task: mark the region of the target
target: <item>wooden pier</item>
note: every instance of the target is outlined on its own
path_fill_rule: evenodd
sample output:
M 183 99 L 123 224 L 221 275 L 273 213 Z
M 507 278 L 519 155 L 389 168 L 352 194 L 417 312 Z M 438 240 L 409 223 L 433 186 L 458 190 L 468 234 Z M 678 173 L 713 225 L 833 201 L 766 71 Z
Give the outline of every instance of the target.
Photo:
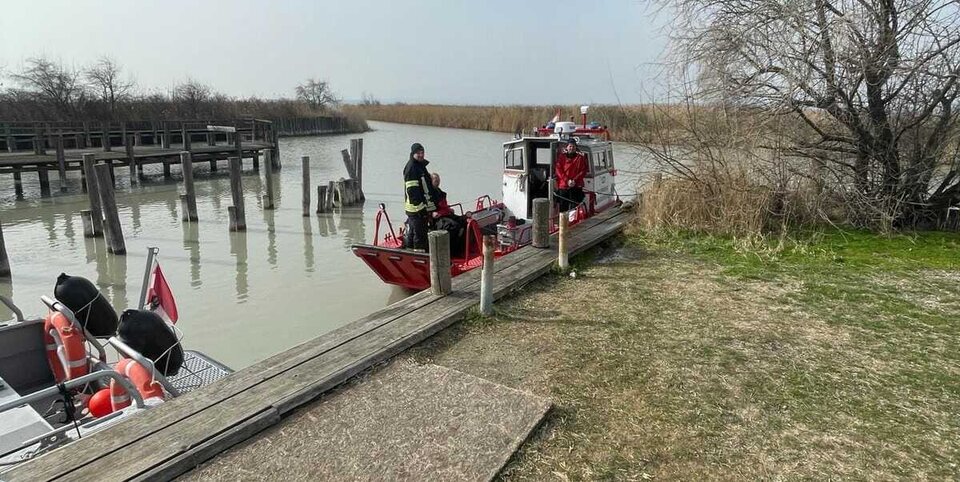
M 13 174 L 16 197 L 23 198 L 22 173 L 37 173 L 42 196 L 50 196 L 50 173 L 58 176 L 60 192 L 67 190 L 67 172 L 80 171 L 85 179 L 83 164 L 84 155 L 92 154 L 94 164 L 107 164 L 112 172 L 118 167 L 127 167 L 132 178 L 143 176 L 143 165 L 162 164 L 164 177 L 171 177 L 171 166 L 179 164 L 181 152 L 190 152 L 194 163 L 209 162 L 212 170 L 217 169 L 217 163 L 233 156 L 251 160 L 255 170 L 259 169 L 259 158 L 269 149 L 278 168 L 278 133 L 271 121 L 256 119 L 221 119 L 187 121 L 129 122 L 95 125 L 88 123 L 1 123 L 0 131 L 0 174 Z
M 449 294 L 435 295 L 426 290 L 328 333 L 239 371 L 219 382 L 163 404 L 102 431 L 20 465 L 0 475 L 3 481 L 41 480 L 168 480 L 188 471 L 233 445 L 250 437 L 362 371 L 405 350 L 459 320 L 479 302 L 481 270 L 476 269 L 454 278 Z M 557 262 L 557 240 L 555 235 L 545 249 L 528 246 L 497 259 L 493 272 L 493 298 L 499 298 L 551 270 Z M 579 253 L 619 232 L 631 217 L 625 210 L 614 209 L 581 223 L 570 230 L 566 245 L 570 255 Z

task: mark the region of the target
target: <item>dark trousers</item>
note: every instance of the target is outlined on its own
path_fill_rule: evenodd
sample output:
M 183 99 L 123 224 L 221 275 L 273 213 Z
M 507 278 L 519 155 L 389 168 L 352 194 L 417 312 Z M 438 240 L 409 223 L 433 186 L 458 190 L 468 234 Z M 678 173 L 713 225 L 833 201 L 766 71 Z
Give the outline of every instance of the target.
M 425 216 L 419 213 L 413 214 L 408 213 L 407 224 L 404 240 L 404 248 L 409 249 L 420 249 L 425 250 L 428 248 L 427 229 L 427 221 Z
M 584 199 L 584 193 L 582 187 L 573 187 L 565 189 L 558 189 L 555 193 L 555 200 L 558 206 L 558 209 L 562 212 L 568 211 L 577 207 Z

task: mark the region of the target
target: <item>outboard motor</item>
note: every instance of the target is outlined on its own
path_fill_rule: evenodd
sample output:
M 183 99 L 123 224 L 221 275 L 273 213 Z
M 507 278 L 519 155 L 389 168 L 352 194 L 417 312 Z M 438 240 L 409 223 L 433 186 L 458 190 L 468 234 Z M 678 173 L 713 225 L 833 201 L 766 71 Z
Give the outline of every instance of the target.
M 157 370 L 165 376 L 176 375 L 183 364 L 184 356 L 182 347 L 174 332 L 159 315 L 147 310 L 128 309 L 121 314 L 117 334 L 121 341 L 153 361 Z
M 118 324 L 118 318 L 114 309 L 93 283 L 84 277 L 68 275 L 62 272 L 57 279 L 54 291 L 55 298 L 68 307 L 75 315 L 78 321 L 95 337 L 106 337 L 113 336 L 116 332 Z

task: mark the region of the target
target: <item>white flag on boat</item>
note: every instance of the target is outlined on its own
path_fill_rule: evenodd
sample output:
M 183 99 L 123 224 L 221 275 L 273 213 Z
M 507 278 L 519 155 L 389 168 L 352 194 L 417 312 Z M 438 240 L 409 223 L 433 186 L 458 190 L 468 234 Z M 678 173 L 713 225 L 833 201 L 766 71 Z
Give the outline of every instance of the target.
M 178 319 L 178 313 L 176 303 L 172 291 L 163 274 L 158 261 L 155 259 L 149 275 L 149 282 L 146 294 L 146 308 L 154 312 L 170 324 L 175 324 Z

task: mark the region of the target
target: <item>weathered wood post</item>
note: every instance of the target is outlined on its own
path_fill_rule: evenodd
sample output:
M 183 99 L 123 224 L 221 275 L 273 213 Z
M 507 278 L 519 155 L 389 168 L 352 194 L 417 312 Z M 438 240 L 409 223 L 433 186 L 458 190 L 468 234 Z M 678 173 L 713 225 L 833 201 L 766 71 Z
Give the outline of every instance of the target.
M 87 194 L 90 205 L 90 209 L 92 217 L 92 230 L 93 236 L 98 237 L 103 236 L 103 214 L 100 200 L 99 187 L 94 169 L 95 163 L 95 155 L 91 153 L 83 154 L 83 164 L 82 168 L 86 177 L 87 189 Z
M 35 153 L 39 155 L 43 155 L 47 153 L 46 152 L 45 140 L 42 135 L 42 131 L 39 123 L 35 126 L 34 145 Z
M 84 121 L 82 125 L 83 133 L 83 137 L 84 141 L 82 147 L 85 148 L 90 148 L 93 144 L 89 126 L 88 122 Z
M 66 163 L 64 145 L 64 140 L 62 132 L 60 132 L 56 141 L 56 152 L 60 189 L 61 192 L 67 192 L 66 181 Z
M 356 175 L 354 167 L 348 150 L 345 149 L 341 151 L 343 162 L 348 174 L 349 179 L 355 179 Z
M 234 142 L 235 143 L 236 155 L 242 162 L 243 156 L 242 139 L 242 135 L 241 135 L 239 123 L 235 123 Z
M 358 158 L 359 144 L 358 139 L 350 139 L 350 143 L 349 154 L 351 161 L 354 174 L 356 173 L 356 162 Z M 355 175 L 350 178 L 356 178 Z
M 161 147 L 164 149 L 170 149 L 171 145 L 171 132 L 169 124 L 167 121 L 163 121 L 162 124 L 163 134 Z
M 301 158 L 302 170 L 302 216 L 306 217 L 309 216 L 310 204 L 310 160 L 309 156 L 304 156 Z
M 11 270 L 7 252 L 5 245 L 5 241 L 3 236 L 2 225 L 0 225 L 0 278 L 4 278 L 9 279 L 11 276 Z
M 485 235 L 483 238 L 483 260 L 481 276 L 480 311 L 482 315 L 489 316 L 493 314 L 493 280 L 496 236 L 492 235 Z
M 548 199 L 544 198 L 538 198 L 533 200 L 533 222 L 532 245 L 537 248 L 549 248 L 549 226 L 550 204 Z
M 112 147 L 111 145 L 110 124 L 108 123 L 101 123 L 101 146 L 104 152 L 110 152 Z
M 105 164 L 99 164 L 94 169 L 104 216 L 104 228 L 107 244 L 108 252 L 118 255 L 124 255 L 126 251 L 125 245 L 115 197 L 114 188 L 111 182 L 110 175 L 109 166 Z
M 231 187 L 231 192 L 233 203 L 232 209 L 227 209 L 230 216 L 230 231 L 246 231 L 244 202 L 242 190 L 241 171 L 241 163 L 240 158 L 234 157 L 229 157 L 229 168 Z
M 567 243 L 569 216 L 568 212 L 560 212 L 559 214 L 558 227 L 558 267 L 562 270 L 566 271 L 569 267 L 569 263 Z
M 274 199 L 274 176 L 272 164 L 272 153 L 269 149 L 264 151 L 264 158 L 267 169 L 265 169 L 265 175 L 266 193 L 263 197 L 263 205 L 264 209 L 271 210 L 275 208 Z
M 254 149 L 251 154 L 252 158 L 252 163 L 253 169 L 256 173 L 260 171 L 260 152 L 255 149 Z
M 97 237 L 94 229 L 94 220 L 90 209 L 85 209 L 80 211 L 80 215 L 83 227 L 84 237 L 89 238 Z
M 334 202 L 336 185 L 334 181 L 329 181 L 328 186 L 327 195 L 324 201 L 324 212 L 331 212 L 334 206 Z
M 326 203 L 328 187 L 327 185 L 317 185 L 317 206 L 316 213 L 319 214 L 326 212 Z
M 355 159 L 355 169 L 357 177 L 358 190 L 359 194 L 359 200 L 365 200 L 365 196 L 363 192 L 363 186 L 362 182 L 363 178 L 363 138 L 358 138 L 358 146 L 357 155 Z
M 449 232 L 445 230 L 431 231 L 428 235 L 430 269 L 431 291 L 434 295 L 442 296 L 450 293 L 452 288 Z
M 183 177 L 184 189 L 184 193 L 181 197 L 182 211 L 182 221 L 198 221 L 197 205 L 193 174 L 192 159 L 191 153 L 185 151 L 180 153 L 181 167 Z
M 183 150 L 187 151 L 191 151 L 191 135 L 187 127 L 186 123 L 183 123 L 181 130 L 181 134 L 183 147 Z
M 8 152 L 14 152 L 16 148 L 16 143 L 15 139 L 12 134 L 11 128 L 9 124 L 4 124 L 4 133 L 6 144 L 6 148 Z
M 133 138 L 132 135 L 124 136 L 124 147 L 129 170 L 130 177 L 131 181 L 137 179 L 137 167 L 134 154 Z M 142 171 L 140 174 L 142 178 Z
M 49 174 L 46 166 L 38 166 L 37 173 L 38 171 L 38 178 L 42 197 L 48 197 L 51 195 L 50 188 Z
M 15 166 L 13 169 L 14 186 L 15 190 L 15 195 L 17 199 L 24 199 L 24 193 L 23 189 L 21 168 L 19 166 Z

